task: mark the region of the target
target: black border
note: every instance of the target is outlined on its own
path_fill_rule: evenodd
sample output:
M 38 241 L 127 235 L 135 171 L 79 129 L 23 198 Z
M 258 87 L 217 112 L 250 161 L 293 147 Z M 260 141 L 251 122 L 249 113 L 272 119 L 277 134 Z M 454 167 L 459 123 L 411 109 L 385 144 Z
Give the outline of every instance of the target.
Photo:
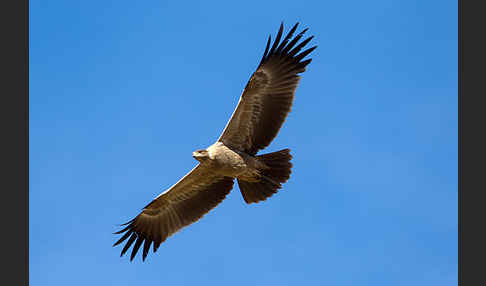
M 3 184 L 0 213 L 2 220 L 2 227 L 0 231 L 2 250 L 2 275 L 2 285 L 29 285 L 29 279 L 29 251 L 29 237 L 28 178 L 29 174 L 28 165 L 28 150 L 29 146 L 28 127 L 29 116 L 28 112 L 29 52 L 29 19 L 28 0 L 20 1 L 0 1 L 1 41 L 0 49 L 2 57 L 0 66 L 2 90 L 0 98 L 2 131 L 1 135 L 2 165 L 1 180 Z
M 462 242 L 462 191 L 461 193 L 462 185 L 462 119 L 462 0 L 458 0 L 458 285 L 462 285 L 462 246 L 461 248 Z
M 484 29 L 486 25 L 484 14 L 484 8 L 480 5 L 482 1 L 471 1 L 459 0 L 458 7 L 458 132 L 458 209 L 459 213 L 458 250 L 458 275 L 459 285 L 486 285 L 486 273 L 484 269 L 484 258 L 486 254 L 486 235 L 484 231 L 484 221 L 486 217 L 485 196 L 486 189 L 485 178 L 485 169 L 486 155 L 483 150 L 486 145 L 485 126 L 486 121 L 484 100 L 486 93 L 485 83 L 486 79 L 486 45 Z

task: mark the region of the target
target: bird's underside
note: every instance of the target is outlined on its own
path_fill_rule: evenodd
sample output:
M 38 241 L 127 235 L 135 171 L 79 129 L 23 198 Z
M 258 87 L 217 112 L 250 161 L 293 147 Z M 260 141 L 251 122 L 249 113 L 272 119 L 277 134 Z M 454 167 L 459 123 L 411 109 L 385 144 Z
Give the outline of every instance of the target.
M 114 234 L 124 234 L 113 246 L 126 242 L 120 255 L 124 255 L 133 244 L 130 259 L 132 261 L 143 243 L 142 257 L 144 261 L 152 245 L 154 254 L 160 245 L 170 236 L 184 227 L 198 220 L 222 201 L 231 190 L 236 179 L 245 202 L 249 204 L 262 201 L 276 193 L 289 178 L 292 169 L 290 150 L 286 149 L 257 156 L 258 151 L 268 146 L 277 134 L 291 108 L 296 88 L 300 79 L 299 74 L 303 72 L 312 59 L 302 60 L 314 50 L 315 46 L 301 52 L 302 48 L 314 37 L 312 36 L 299 43 L 307 29 L 293 37 L 299 23 L 296 23 L 281 42 L 284 24 L 282 24 L 272 45 L 269 37 L 264 54 L 257 68 L 246 85 L 236 108 L 217 142 L 207 148 L 193 152 L 193 157 L 200 163 L 175 184 L 144 207 L 141 213 L 125 224 L 123 229 Z

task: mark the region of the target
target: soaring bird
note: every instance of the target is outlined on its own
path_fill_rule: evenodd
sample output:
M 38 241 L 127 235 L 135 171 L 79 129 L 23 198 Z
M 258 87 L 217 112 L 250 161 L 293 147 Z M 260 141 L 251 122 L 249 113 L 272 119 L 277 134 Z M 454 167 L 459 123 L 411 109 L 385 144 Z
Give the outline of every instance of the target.
M 152 244 L 154 253 L 167 238 L 181 229 L 198 220 L 221 202 L 232 189 L 235 177 L 244 200 L 248 204 L 264 201 L 277 192 L 290 177 L 292 167 L 290 150 L 286 149 L 257 156 L 258 151 L 267 147 L 276 136 L 290 111 L 296 89 L 300 79 L 299 74 L 304 72 L 311 59 L 304 60 L 317 46 L 302 50 L 313 39 L 313 35 L 298 43 L 308 29 L 303 30 L 293 37 L 299 23 L 295 24 L 281 42 L 283 31 L 283 22 L 272 45 L 270 34 L 262 58 L 256 70 L 252 75 L 245 87 L 236 108 L 218 140 L 208 148 L 194 151 L 191 155 L 200 163 L 180 180 L 149 203 L 135 218 L 124 224 L 124 228 L 114 234 L 124 234 L 113 246 L 126 242 L 121 252 L 122 257 L 133 244 L 130 261 L 132 261 L 143 243 L 142 259 L 144 262 Z

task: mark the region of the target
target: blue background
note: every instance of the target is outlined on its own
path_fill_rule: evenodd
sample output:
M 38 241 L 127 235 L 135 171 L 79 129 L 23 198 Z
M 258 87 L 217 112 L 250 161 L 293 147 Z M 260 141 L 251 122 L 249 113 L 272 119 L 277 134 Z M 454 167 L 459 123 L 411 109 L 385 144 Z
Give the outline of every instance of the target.
M 457 1 L 203 1 L 37 1 L 30 1 L 30 285 L 243 285 L 457 285 Z M 226 200 L 201 220 L 172 236 L 142 264 L 140 253 L 131 264 L 126 256 L 119 258 L 121 247 L 112 248 L 118 225 L 134 217 L 152 199 L 175 182 L 196 164 L 190 152 L 211 145 L 219 136 L 234 109 L 243 88 L 261 58 L 269 32 L 274 36 L 282 20 L 287 30 L 298 20 L 315 38 L 311 43 L 319 46 L 298 87 L 293 109 L 276 139 L 265 152 L 291 147 L 294 165 L 292 177 L 279 193 L 262 204 L 245 205 L 237 186 Z

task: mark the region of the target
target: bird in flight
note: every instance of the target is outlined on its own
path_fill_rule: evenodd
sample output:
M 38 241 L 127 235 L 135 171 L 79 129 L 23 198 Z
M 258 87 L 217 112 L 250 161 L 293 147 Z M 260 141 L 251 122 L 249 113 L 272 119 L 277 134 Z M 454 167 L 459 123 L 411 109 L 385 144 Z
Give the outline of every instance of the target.
M 154 253 L 167 238 L 181 229 L 195 222 L 219 204 L 232 189 L 236 177 L 243 199 L 247 204 L 260 202 L 275 194 L 290 177 L 292 167 L 290 150 L 286 149 L 257 156 L 258 151 L 268 146 L 278 133 L 290 110 L 300 78 L 299 74 L 304 72 L 311 59 L 304 60 L 317 46 L 302 50 L 313 39 L 313 35 L 298 43 L 308 29 L 305 29 L 293 37 L 299 23 L 295 24 L 281 42 L 283 31 L 283 22 L 272 45 L 270 36 L 269 36 L 263 56 L 256 70 L 252 75 L 246 86 L 232 115 L 219 139 L 208 148 L 194 151 L 191 155 L 200 163 L 180 180 L 149 203 L 135 218 L 124 224 L 124 228 L 114 234 L 124 234 L 113 246 L 126 242 L 121 252 L 122 257 L 133 244 L 130 261 L 132 261 L 143 243 L 142 258 L 144 262 L 152 244 Z

